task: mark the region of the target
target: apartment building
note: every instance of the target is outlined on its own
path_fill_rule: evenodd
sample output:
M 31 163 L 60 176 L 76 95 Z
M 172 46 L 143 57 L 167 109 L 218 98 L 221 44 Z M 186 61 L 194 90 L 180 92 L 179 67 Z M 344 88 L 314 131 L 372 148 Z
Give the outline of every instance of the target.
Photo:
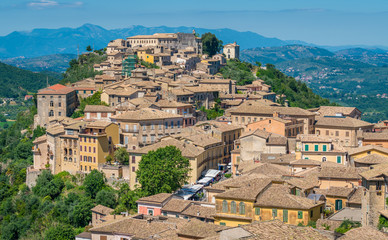
M 37 105 L 38 113 L 35 117 L 35 121 L 34 122 L 35 126 L 39 125 L 45 127 L 52 119 L 63 117 L 67 117 L 71 116 L 78 104 L 76 92 L 73 88 L 64 86 L 60 84 L 58 84 L 39 90 L 37 94 Z
M 183 120 L 184 120 L 182 115 L 175 114 L 156 109 L 147 108 L 143 108 L 138 110 L 131 110 L 111 117 L 112 122 L 119 124 L 120 128 L 120 144 L 124 145 L 129 149 L 136 149 L 140 146 L 145 146 L 157 142 L 161 138 L 168 135 L 177 134 L 181 132 L 184 125 Z
M 117 124 L 109 122 L 103 121 L 98 121 L 87 124 L 79 133 L 79 151 L 80 171 L 87 173 L 95 169 L 99 169 L 98 167 L 106 162 L 106 157 L 109 155 L 113 156 L 115 145 L 119 143 L 119 128 Z

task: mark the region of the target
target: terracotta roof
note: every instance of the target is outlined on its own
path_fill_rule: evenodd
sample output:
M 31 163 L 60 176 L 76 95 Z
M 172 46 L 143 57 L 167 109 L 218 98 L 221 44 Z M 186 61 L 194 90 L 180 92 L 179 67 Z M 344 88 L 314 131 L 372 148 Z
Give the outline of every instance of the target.
M 388 141 L 388 131 L 384 131 L 382 132 L 363 132 L 363 139 L 366 140 L 381 140 Z
M 59 94 L 67 94 L 73 91 L 76 91 L 73 88 L 64 86 L 65 85 L 57 84 L 40 90 L 39 89 L 38 94 L 50 94 L 54 95 Z
M 137 92 L 143 92 L 145 91 L 129 87 L 125 87 L 127 88 L 119 89 L 104 89 L 103 92 L 107 93 L 109 95 L 126 96 L 130 96 Z
M 331 196 L 348 198 L 351 194 L 353 194 L 356 189 L 352 188 L 344 187 L 331 187 L 328 189 L 314 189 L 315 193 L 320 194 L 327 196 Z
M 284 223 L 278 220 L 271 221 L 255 222 L 251 224 L 241 226 L 241 227 L 254 235 L 252 237 L 248 237 L 245 239 L 261 239 L 272 240 L 287 239 L 310 240 L 329 240 L 329 238 L 319 232 L 315 229 L 310 227 L 300 227 Z
M 109 215 L 110 213 L 114 211 L 114 209 L 104 206 L 99 204 L 100 205 L 98 205 L 91 209 L 91 211 L 101 214 L 105 215 Z
M 349 115 L 355 110 L 356 110 L 360 111 L 355 107 L 349 107 L 331 106 L 321 106 L 318 111 L 322 116 L 334 116 L 338 113 L 342 113 L 344 116 Z
M 307 189 L 309 189 L 320 186 L 319 185 L 318 182 L 314 181 L 310 181 L 310 179 L 304 178 L 292 178 L 285 181 L 291 185 L 304 190 Z
M 270 106 L 266 106 L 263 104 L 258 103 L 260 102 L 255 102 L 249 101 L 230 111 L 231 113 L 240 114 L 244 114 L 273 115 L 274 111 L 279 113 L 279 115 L 298 116 L 314 116 L 315 114 L 303 109 L 296 107 L 286 107 Z
M 223 193 L 217 194 L 215 197 L 219 199 L 231 199 L 242 200 L 255 201 L 255 200 L 260 193 L 265 190 L 265 188 L 269 186 L 272 182 L 272 180 L 271 179 L 267 179 L 263 178 L 265 179 L 258 179 L 248 184 L 248 186 L 239 188 L 237 189 L 227 191 Z
M 251 165 L 253 166 L 248 168 L 246 167 L 240 170 L 240 165 L 239 167 L 239 171 L 240 173 L 249 174 L 262 174 L 268 176 L 274 177 L 277 176 L 281 176 L 290 174 L 290 170 L 288 167 L 279 165 L 278 164 L 262 163 L 254 163 Z
M 64 129 L 63 125 L 56 124 L 54 125 L 47 127 L 46 131 L 48 134 L 55 135 L 59 134 L 64 133 Z
M 189 239 L 202 239 L 204 238 L 218 235 L 218 232 L 225 229 L 228 229 L 229 227 L 208 223 L 195 219 L 190 219 L 190 221 L 186 223 L 183 227 L 178 230 L 178 236 Z
M 388 154 L 388 148 L 386 148 L 374 145 L 365 145 L 367 146 L 363 146 L 355 148 L 349 149 L 348 153 L 349 155 L 353 155 L 367 151 L 374 150 Z
M 320 166 L 322 162 L 320 161 L 309 159 L 301 159 L 297 160 L 290 162 L 290 165 L 294 166 L 303 165 Z
M 338 128 L 343 127 L 353 128 L 368 127 L 373 127 L 373 124 L 368 122 L 349 117 L 316 117 L 316 121 L 315 126 L 318 127 L 324 126 L 329 127 L 334 127 Z
M 86 105 L 84 111 L 85 112 L 115 112 L 115 109 L 112 107 L 110 107 L 102 105 Z
M 86 128 L 93 128 L 104 129 L 110 125 L 114 123 L 107 121 L 94 121 L 96 122 L 92 122 L 86 125 Z
M 332 139 L 323 136 L 319 136 L 314 134 L 298 134 L 296 138 L 298 142 L 298 140 L 302 142 L 316 142 L 327 143 L 331 143 L 332 141 Z
M 182 116 L 181 115 L 169 113 L 164 111 L 155 109 L 147 108 L 142 108 L 142 109 L 130 111 L 127 111 L 123 113 L 118 115 L 112 116 L 112 119 L 123 120 L 133 120 L 137 121 L 144 120 L 165 119 L 176 118 L 182 118 Z
M 203 206 L 195 204 L 192 204 L 182 212 L 183 215 L 200 218 L 213 219 L 212 215 L 216 214 L 216 210 L 215 207 L 211 207 Z
M 170 212 L 175 212 L 180 213 L 188 207 L 191 203 L 191 201 L 180 199 L 171 199 L 167 204 L 163 206 L 161 210 L 163 211 Z
M 319 178 L 329 178 L 348 179 L 361 179 L 360 175 L 361 169 L 352 167 L 348 167 L 342 166 L 344 167 L 322 167 L 321 171 L 319 175 Z
M 204 188 L 208 191 L 222 192 L 226 191 L 225 190 L 247 186 L 253 181 L 257 181 L 254 179 L 263 178 L 268 178 L 267 176 L 258 174 L 248 174 L 250 175 L 233 176 L 230 178 Z
M 133 153 L 137 153 L 146 154 L 150 151 L 155 151 L 160 148 L 163 148 L 169 146 L 174 146 L 178 148 L 182 153 L 182 156 L 192 158 L 199 156 L 200 154 L 204 152 L 204 150 L 195 146 L 194 145 L 190 143 L 186 143 L 182 141 L 180 141 L 176 139 L 168 139 L 155 143 L 132 151 Z
M 154 104 L 157 105 L 157 106 L 162 108 L 165 107 L 182 107 L 193 106 L 190 104 L 188 104 L 175 101 L 167 100 L 160 100 Z
M 378 154 L 370 154 L 366 156 L 361 158 L 357 158 L 353 160 L 354 162 L 359 163 L 373 165 L 375 164 L 388 163 L 388 157 Z
M 367 180 L 380 180 L 384 179 L 380 176 L 384 175 L 388 176 L 388 163 L 382 163 L 384 164 L 373 165 L 375 166 L 371 167 L 372 169 L 360 173 L 361 176 Z
M 357 204 L 361 205 L 361 198 L 364 192 L 365 188 L 363 187 L 358 187 L 354 193 L 353 193 L 348 201 L 348 203 Z
M 289 164 L 293 161 L 295 160 L 295 154 L 275 154 L 265 153 L 261 153 L 260 156 L 260 162 L 263 163 L 282 164 Z
M 158 203 L 160 204 L 164 202 L 172 196 L 172 194 L 170 193 L 160 193 L 158 194 L 157 194 L 145 197 L 138 199 L 137 203 L 138 202 L 145 203 Z
M 41 142 L 43 142 L 47 140 L 47 135 L 45 135 L 47 134 L 43 135 L 37 138 L 32 142 L 35 144 Z
M 320 201 L 316 201 L 303 197 L 294 195 L 289 192 L 289 187 L 281 184 L 273 184 L 257 197 L 256 201 L 255 206 L 262 207 L 273 207 L 289 209 L 310 209 L 314 207 L 320 205 L 325 203 Z
M 369 240 L 384 240 L 388 239 L 388 234 L 383 233 L 379 231 L 374 228 L 367 226 L 365 226 L 361 227 L 352 229 L 345 233 L 345 235 L 337 239 L 342 240 L 352 240 L 356 239 Z

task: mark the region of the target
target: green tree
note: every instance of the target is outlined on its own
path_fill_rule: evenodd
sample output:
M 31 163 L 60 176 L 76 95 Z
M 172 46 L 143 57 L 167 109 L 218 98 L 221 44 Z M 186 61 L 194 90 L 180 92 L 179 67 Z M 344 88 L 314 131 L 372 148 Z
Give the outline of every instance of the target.
M 100 171 L 93 169 L 85 178 L 83 185 L 85 187 L 85 191 L 88 196 L 94 199 L 95 198 L 97 193 L 105 186 L 105 178 L 102 172 L 98 172 Z
M 93 95 L 86 98 L 81 98 L 79 108 L 78 106 L 78 110 L 73 113 L 71 117 L 74 118 L 82 117 L 84 114 L 84 110 L 87 104 L 88 105 L 101 105 L 108 106 L 108 104 L 102 101 L 101 100 L 101 93 L 102 92 L 98 91 L 93 94 Z
M 46 240 L 73 240 L 75 237 L 75 233 L 73 229 L 70 225 L 62 224 L 58 224 L 58 225 L 50 227 L 45 231 L 44 238 Z
M 223 42 L 220 40 L 213 34 L 209 32 L 204 34 L 203 34 L 201 38 L 202 42 L 203 49 L 203 53 L 207 54 L 210 56 L 212 56 L 220 52 L 221 51 Z
M 116 160 L 117 161 L 124 165 L 128 165 L 129 163 L 129 154 L 125 147 L 117 149 L 114 153 L 114 157 Z
M 136 172 L 141 188 L 145 194 L 150 195 L 165 192 L 169 193 L 174 191 L 181 187 L 188 179 L 188 174 L 190 170 L 189 165 L 189 160 L 181 155 L 181 151 L 174 146 L 168 146 L 164 148 L 160 148 L 155 151 L 151 151 L 141 157 L 142 158 L 139 164 L 139 168 Z
M 33 192 L 37 195 L 41 197 L 43 197 L 50 196 L 52 200 L 53 199 L 60 195 L 61 192 L 64 187 L 64 183 L 62 179 L 59 177 L 54 177 L 48 170 L 44 170 L 39 176 L 36 182 L 36 184 L 34 188 L 33 187 Z
M 88 225 L 91 220 L 92 214 L 91 210 L 94 206 L 92 201 L 90 198 L 84 197 L 78 201 L 75 203 L 77 203 L 74 207 L 73 211 L 70 212 L 69 215 L 70 222 L 73 226 L 78 227 L 83 227 Z
M 96 196 L 96 203 L 99 204 L 112 208 L 115 208 L 117 204 L 117 200 L 116 199 L 117 197 L 115 192 L 113 189 L 109 189 L 107 188 L 99 191 Z
M 89 44 L 86 48 L 86 51 L 91 52 L 92 50 L 92 48 Z
M 362 225 L 358 222 L 356 222 L 349 220 L 344 220 L 339 227 L 335 229 L 335 232 L 342 233 L 344 234 L 345 233 L 350 230 L 354 228 L 357 228 L 361 226 Z

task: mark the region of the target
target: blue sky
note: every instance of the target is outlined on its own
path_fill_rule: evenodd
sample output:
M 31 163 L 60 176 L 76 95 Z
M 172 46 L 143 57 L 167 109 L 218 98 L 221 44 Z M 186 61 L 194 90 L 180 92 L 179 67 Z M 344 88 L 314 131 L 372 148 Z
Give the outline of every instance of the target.
M 188 26 L 208 28 L 230 28 L 241 31 L 253 31 L 268 37 L 275 37 L 286 40 L 300 40 L 321 45 L 354 45 L 359 44 L 388 46 L 388 0 L 265 0 L 198 0 L 194 1 L 182 0 L 149 0 L 145 1 L 123 0 L 112 0 L 108 1 L 94 0 L 0 0 L 0 35 L 6 35 L 13 31 L 28 30 L 35 28 L 77 27 L 85 23 L 96 24 L 108 29 L 128 27 L 132 25 L 157 26 Z

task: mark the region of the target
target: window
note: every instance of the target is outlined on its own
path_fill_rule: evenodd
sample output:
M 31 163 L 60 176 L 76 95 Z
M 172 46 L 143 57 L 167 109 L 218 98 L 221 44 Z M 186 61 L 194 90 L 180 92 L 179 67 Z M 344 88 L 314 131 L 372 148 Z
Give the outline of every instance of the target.
M 180 121 L 177 121 L 177 127 L 180 128 Z
M 314 217 L 313 216 L 313 210 L 311 210 L 310 213 L 310 218 Z
M 237 202 L 233 201 L 231 203 L 231 213 L 236 213 L 237 205 L 236 207 L 236 203 Z
M 348 131 L 346 133 L 346 137 L 350 137 L 348 136 L 350 135 Z
M 273 217 L 277 217 L 277 209 L 272 209 L 272 215 Z
M 228 204 L 226 200 L 223 200 L 222 205 L 222 212 L 227 213 L 228 211 Z
M 303 212 L 302 211 L 298 211 L 298 219 L 303 219 Z
M 329 130 L 326 130 L 326 135 L 329 136 Z
M 309 145 L 306 144 L 305 147 L 305 151 L 309 151 Z
M 154 124 L 151 124 L 151 130 L 154 130 Z
M 376 190 L 379 190 L 377 191 L 381 190 L 381 185 L 382 185 L 380 181 L 377 181 L 376 184 Z
M 239 214 L 241 214 L 241 215 L 245 214 L 245 203 L 241 202 L 240 202 L 239 207 Z
M 221 227 L 222 226 L 226 226 L 226 223 L 222 222 L 220 222 Z
M 163 212 L 163 215 L 166 216 L 167 216 L 167 212 Z
M 174 125 L 173 121 L 171 121 L 171 129 L 173 129 Z
M 96 148 L 94 146 L 93 148 L 93 153 L 97 152 L 96 151 Z
M 260 208 L 256 207 L 255 210 L 255 215 L 260 215 Z
M 147 136 L 143 136 L 143 143 L 146 143 Z
M 326 152 L 327 150 L 327 145 L 323 145 L 323 151 Z
M 53 101 L 50 101 L 50 107 L 53 107 L 54 105 Z
M 335 136 L 339 136 L 339 131 L 336 131 L 335 135 L 336 134 Z
M 152 209 L 148 209 L 148 215 L 153 216 L 154 210 Z
M 61 116 L 61 112 L 58 112 L 58 115 Z
M 337 156 L 337 163 L 341 164 L 341 156 Z
M 132 172 L 135 172 L 135 167 L 132 167 Z
M 288 222 L 288 210 L 284 209 L 283 212 L 283 222 Z
M 319 149 L 319 145 L 315 145 L 315 149 L 313 150 L 318 151 Z
M 169 123 L 165 122 L 165 129 L 168 129 L 168 124 Z
M 51 111 L 50 109 L 49 116 L 54 116 L 54 113 L 52 109 Z
M 143 127 L 143 131 L 146 131 L 146 125 L 144 123 Z
M 135 156 L 132 156 L 132 164 L 135 164 L 136 160 L 135 161 Z

